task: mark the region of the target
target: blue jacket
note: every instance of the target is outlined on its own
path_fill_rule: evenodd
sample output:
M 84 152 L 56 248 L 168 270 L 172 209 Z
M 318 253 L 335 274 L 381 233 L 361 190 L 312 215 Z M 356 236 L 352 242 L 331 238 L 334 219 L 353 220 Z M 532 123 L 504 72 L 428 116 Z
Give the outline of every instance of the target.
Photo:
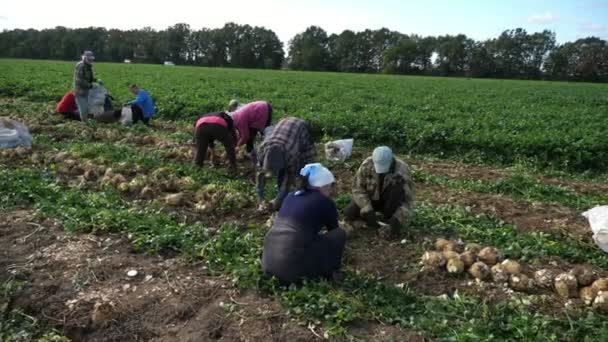
M 143 110 L 144 118 L 148 118 L 152 117 L 155 113 L 156 108 L 152 99 L 147 92 L 143 90 L 139 90 L 139 91 L 135 99 L 128 103 L 131 105 L 137 105 Z

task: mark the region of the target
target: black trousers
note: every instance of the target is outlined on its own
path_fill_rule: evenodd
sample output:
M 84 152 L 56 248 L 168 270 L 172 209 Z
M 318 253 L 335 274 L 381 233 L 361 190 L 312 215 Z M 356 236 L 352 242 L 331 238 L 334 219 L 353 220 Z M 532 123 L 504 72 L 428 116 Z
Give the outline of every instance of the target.
M 144 116 L 143 111 L 141 107 L 137 105 L 131 105 L 132 113 L 132 121 L 134 125 L 135 124 L 139 121 L 141 121 L 146 125 L 150 124 L 149 123 L 150 118 L 144 118 Z
M 249 154 L 250 153 L 252 152 L 254 147 L 255 139 L 258 133 L 263 134 L 263 131 L 260 131 L 254 128 L 250 128 L 249 131 L 249 138 L 246 144 L 246 150 Z M 268 108 L 268 117 L 265 128 L 266 127 L 270 126 L 272 122 L 272 106 L 269 104 L 267 104 Z
M 385 190 L 381 195 L 379 201 L 372 201 L 372 204 L 374 211 L 382 213 L 384 222 L 388 221 L 393 216 L 396 211 L 405 201 L 405 193 L 402 186 L 394 186 Z M 361 208 L 353 201 L 351 199 L 351 203 L 345 208 L 344 213 L 347 220 L 353 221 L 361 218 L 360 212 Z
M 195 159 L 195 164 L 202 167 L 206 157 L 208 147 L 213 148 L 215 140 L 219 140 L 223 144 L 227 154 L 231 168 L 236 168 L 236 164 L 235 141 L 233 135 L 229 132 L 228 128 L 218 124 L 204 123 L 195 130 L 195 141 L 197 148 Z

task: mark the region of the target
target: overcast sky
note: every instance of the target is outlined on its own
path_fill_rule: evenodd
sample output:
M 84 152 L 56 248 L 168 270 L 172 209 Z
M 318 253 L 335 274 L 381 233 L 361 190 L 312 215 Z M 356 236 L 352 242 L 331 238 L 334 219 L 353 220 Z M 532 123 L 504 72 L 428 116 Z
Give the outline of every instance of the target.
M 330 33 L 339 33 L 347 28 L 356 31 L 386 27 L 404 33 L 415 33 L 423 35 L 463 34 L 479 40 L 497 36 L 505 29 L 521 27 L 533 32 L 549 29 L 556 32 L 558 42 L 571 41 L 591 35 L 608 39 L 608 0 L 553 1 L 547 0 L 512 0 L 508 1 L 478 0 L 436 0 L 408 1 L 386 0 L 367 1 L 353 0 L 324 1 L 318 0 L 270 0 L 266 1 L 240 0 L 235 1 L 217 0 L 210 1 L 192 0 L 148 1 L 106 0 L 102 1 L 38 0 L 0 0 L 0 29 L 28 28 L 43 29 L 57 26 L 76 27 L 100 26 L 108 28 L 130 29 L 150 26 L 156 29 L 162 29 L 179 22 L 189 23 L 192 29 L 221 27 L 227 22 L 265 27 L 274 31 L 285 44 L 297 33 L 312 25 L 318 25 Z

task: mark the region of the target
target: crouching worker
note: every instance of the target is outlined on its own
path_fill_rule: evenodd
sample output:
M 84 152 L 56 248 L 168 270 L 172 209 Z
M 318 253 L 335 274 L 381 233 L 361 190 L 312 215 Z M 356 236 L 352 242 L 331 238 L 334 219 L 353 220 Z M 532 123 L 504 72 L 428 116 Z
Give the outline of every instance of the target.
M 390 148 L 383 146 L 375 149 L 372 155 L 363 162 L 356 174 L 352 192 L 352 201 L 345 210 L 345 219 L 350 223 L 358 219 L 363 219 L 370 227 L 380 228 L 379 218 L 376 212 L 381 212 L 383 222 L 390 226 L 382 226 L 380 232 L 385 238 L 397 233 L 402 226 L 406 225 L 413 214 L 414 198 L 414 187 L 409 166 L 404 162 L 394 157 Z
M 277 277 L 281 283 L 286 285 L 300 282 L 304 278 L 325 277 L 329 278 L 335 276 L 341 266 L 342 257 L 345 246 L 346 234 L 338 225 L 338 213 L 335 203 L 331 198 L 335 191 L 335 179 L 331 172 L 320 164 L 307 164 L 300 172 L 302 179 L 302 189 L 287 196 L 271 228 L 265 237 L 263 245 L 262 264 L 263 272 L 267 275 Z M 327 229 L 326 233 L 321 233 L 323 228 Z
M 253 151 L 255 139 L 258 133 L 262 134 L 265 128 L 271 125 L 272 117 L 272 107 L 268 102 L 262 101 L 257 101 L 248 104 L 237 109 L 232 115 L 236 129 L 238 130 L 239 138 L 237 142 L 237 146 L 246 145 L 246 150 L 249 154 Z
M 315 153 L 314 144 L 307 124 L 304 120 L 293 117 L 288 117 L 279 121 L 274 127 L 270 133 L 259 146 L 257 155 L 259 158 L 258 166 L 259 168 L 256 175 L 256 187 L 261 210 L 267 210 L 267 205 L 264 195 L 266 178 L 277 177 L 277 185 L 278 193 L 276 198 L 272 201 L 271 205 L 275 211 L 279 209 L 283 200 L 288 193 L 290 187 L 295 185 L 298 170 L 308 163 L 312 161 Z
M 62 114 L 66 120 L 67 119 L 80 121 L 80 114 L 76 102 L 74 92 L 70 91 L 63 96 L 61 100 L 56 107 L 56 112 Z
M 135 99 L 127 103 L 126 105 L 131 106 L 132 112 L 132 123 L 134 124 L 141 120 L 145 125 L 148 125 L 150 120 L 156 111 L 155 105 L 151 96 L 144 90 L 139 88 L 136 84 L 132 84 L 129 88 L 130 92 L 137 96 Z
M 215 140 L 219 140 L 224 145 L 230 166 L 230 172 L 236 172 L 236 159 L 235 148 L 236 134 L 232 118 L 223 112 L 208 114 L 202 117 L 195 123 L 194 130 L 194 138 L 197 150 L 195 156 L 195 164 L 202 167 L 207 155 L 207 150 L 209 149 L 213 158 L 215 157 L 214 144 Z

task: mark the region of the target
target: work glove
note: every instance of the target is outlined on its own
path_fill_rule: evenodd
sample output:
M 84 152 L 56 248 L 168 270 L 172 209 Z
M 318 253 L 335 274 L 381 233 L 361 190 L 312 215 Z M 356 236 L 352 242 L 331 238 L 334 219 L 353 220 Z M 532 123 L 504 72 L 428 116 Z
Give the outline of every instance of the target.
M 376 211 L 369 211 L 371 212 L 366 213 L 363 217 L 366 222 L 368 226 L 375 228 L 379 227 L 378 218 L 375 212 Z

